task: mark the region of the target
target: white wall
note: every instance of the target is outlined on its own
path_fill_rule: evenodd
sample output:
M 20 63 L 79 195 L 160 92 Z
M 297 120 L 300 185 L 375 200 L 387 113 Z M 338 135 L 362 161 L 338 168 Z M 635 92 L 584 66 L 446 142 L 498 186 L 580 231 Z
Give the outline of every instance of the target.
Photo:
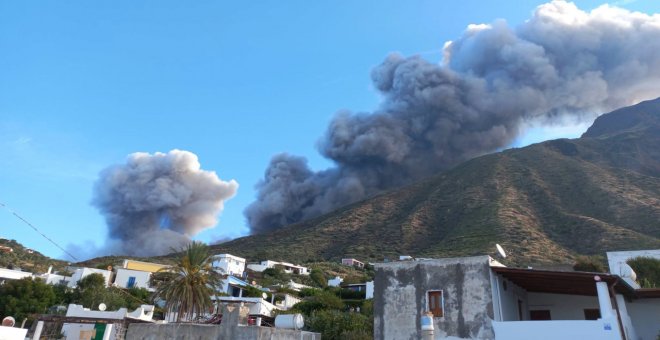
M 61 284 L 67 284 L 71 281 L 72 277 L 66 276 L 55 274 L 44 274 L 39 277 L 42 279 L 48 284 L 54 285 Z
M 599 309 L 598 297 L 594 296 L 589 296 L 558 294 L 540 293 L 529 292 L 527 296 L 528 306 L 528 310 L 550 310 L 552 320 L 584 320 L 584 309 Z
M 495 308 L 495 320 L 506 321 L 520 321 L 519 317 L 518 300 L 522 300 L 522 320 L 529 320 L 529 314 L 527 291 L 516 285 L 510 281 L 505 279 L 497 274 L 493 274 L 492 280 L 493 300 L 500 303 L 494 303 L 493 307 Z
M 368 299 L 372 299 L 374 294 L 374 281 L 372 280 L 373 281 L 366 282 L 366 293 L 365 298 Z
M 247 268 L 253 271 L 259 272 L 263 272 L 264 270 L 268 268 L 268 267 L 262 264 L 249 264 L 248 263 Z
M 96 273 L 101 274 L 105 277 L 105 282 L 106 288 L 110 282 L 111 272 L 107 270 L 98 269 L 92 268 L 79 268 L 75 270 L 75 271 L 71 279 L 67 285 L 71 288 L 76 288 L 78 281 L 87 276 Z
M 245 269 L 246 259 L 242 258 L 228 254 L 220 254 L 214 256 L 213 263 L 213 267 L 219 269 L 222 273 L 236 276 L 241 277 Z
M 0 282 L 4 279 L 13 279 L 11 280 L 20 279 L 25 277 L 29 277 L 33 276 L 33 274 L 29 272 L 19 271 L 20 270 L 15 270 L 4 268 L 0 268 Z
M 579 321 L 575 320 L 551 321 L 518 321 L 492 322 L 496 340 L 571 340 L 589 340 L 593 339 L 604 340 L 620 340 L 621 336 L 616 317 L 606 320 L 583 320 Z
M 284 271 L 287 273 L 292 273 L 294 268 L 300 272 L 300 275 L 309 275 L 309 268 L 295 265 L 290 263 L 273 261 L 269 260 L 265 260 L 258 264 L 247 264 L 247 268 L 254 271 L 261 272 L 268 268 L 272 268 L 277 265 L 281 265 L 285 267 Z
M 637 336 L 642 340 L 656 340 L 658 335 L 660 334 L 660 299 L 637 299 L 630 302 L 626 302 L 626 308 L 630 317 Z
M 338 276 L 334 278 L 327 281 L 327 285 L 330 287 L 336 287 L 340 286 L 340 285 L 343 281 L 344 280 L 340 277 Z
M 637 257 L 649 257 L 653 258 L 660 259 L 660 249 L 654 250 L 627 251 L 607 252 L 608 263 L 611 274 L 621 275 L 620 276 L 626 272 L 622 270 L 622 264 L 625 264 L 627 260 Z
M 26 336 L 28 329 L 13 327 L 0 326 L 0 339 L 5 340 L 24 340 Z
M 149 285 L 149 281 L 151 274 L 150 272 L 139 271 L 121 268 L 118 268 L 116 272 L 115 283 L 114 281 L 115 286 L 124 288 L 128 288 L 128 282 L 130 277 L 135 277 L 135 282 L 134 287 L 143 288 L 151 290 L 151 288 Z

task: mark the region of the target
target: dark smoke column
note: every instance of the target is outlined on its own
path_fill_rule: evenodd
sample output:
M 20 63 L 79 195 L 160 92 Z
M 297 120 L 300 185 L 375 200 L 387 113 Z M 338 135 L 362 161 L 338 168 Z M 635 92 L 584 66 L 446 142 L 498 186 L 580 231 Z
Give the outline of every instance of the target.
M 103 252 L 126 255 L 147 256 L 168 253 L 172 247 L 177 248 L 189 242 L 190 238 L 206 228 L 214 226 L 217 222 L 217 217 L 223 210 L 224 202 L 236 194 L 238 183 L 233 180 L 227 182 L 219 179 L 215 172 L 202 170 L 196 155 L 187 151 L 173 150 L 167 153 L 135 153 L 130 155 L 125 164 L 112 166 L 102 171 L 95 185 L 93 203 L 105 217 L 108 225 L 108 240 Z
M 418 57 L 409 57 L 393 54 L 372 71 L 373 84 L 385 98 L 378 109 L 369 113 L 339 112 L 318 144 L 320 153 L 335 163 L 336 167 L 318 172 L 309 169 L 304 158 L 283 154 L 274 157 L 257 188 L 257 199 L 245 211 L 252 233 L 262 233 L 293 223 L 315 217 L 382 191 L 400 186 L 449 168 L 468 159 L 506 147 L 523 132 L 528 124 L 551 124 L 558 120 L 593 120 L 597 114 L 660 95 L 660 15 L 651 16 L 605 5 L 586 13 L 570 2 L 554 1 L 538 7 L 531 18 L 518 28 L 512 28 L 502 20 L 486 25 L 470 25 L 460 38 L 445 45 L 442 64 L 435 64 Z

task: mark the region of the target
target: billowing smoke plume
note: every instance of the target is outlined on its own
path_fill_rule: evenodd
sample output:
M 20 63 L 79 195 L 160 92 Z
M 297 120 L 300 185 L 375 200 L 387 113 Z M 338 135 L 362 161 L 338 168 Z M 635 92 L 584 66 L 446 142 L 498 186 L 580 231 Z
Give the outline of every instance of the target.
M 383 190 L 399 186 L 449 168 L 460 162 L 510 145 L 528 123 L 546 123 L 567 115 L 592 120 L 595 114 L 660 95 L 660 15 L 653 16 L 605 6 L 586 13 L 571 3 L 556 1 L 538 7 L 529 21 L 516 28 L 511 28 L 502 20 L 489 25 L 470 25 L 460 39 L 445 44 L 443 61 L 435 65 L 419 57 L 407 57 L 392 53 L 372 73 L 373 84 L 385 97 L 380 107 L 372 113 L 341 112 L 333 119 L 319 145 L 320 152 L 337 166 L 321 172 L 310 171 L 304 158 L 281 154 L 273 158 L 258 189 L 258 198 L 244 211 L 254 234 L 319 215 Z
M 189 242 L 191 237 L 203 230 L 216 224 L 218 215 L 223 209 L 224 202 L 234 196 L 239 184 L 233 180 L 228 182 L 220 180 L 215 172 L 201 170 L 197 156 L 189 151 L 173 150 L 168 153 L 134 153 L 129 156 L 126 163 L 110 167 L 101 172 L 100 177 L 95 186 L 93 203 L 105 217 L 108 225 L 109 239 L 103 252 L 127 255 L 145 256 L 167 253 L 172 247 L 177 248 Z

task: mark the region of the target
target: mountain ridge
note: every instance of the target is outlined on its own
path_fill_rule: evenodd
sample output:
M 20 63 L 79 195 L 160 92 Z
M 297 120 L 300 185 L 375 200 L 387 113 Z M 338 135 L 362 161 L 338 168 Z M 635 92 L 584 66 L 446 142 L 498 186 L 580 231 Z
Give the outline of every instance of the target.
M 495 255 L 494 244 L 499 243 L 509 250 L 512 263 L 564 263 L 581 254 L 598 254 L 610 250 L 654 248 L 660 247 L 660 168 L 660 98 L 601 115 L 581 138 L 553 140 L 482 156 L 463 163 L 448 171 L 405 187 L 383 193 L 311 220 L 287 226 L 266 235 L 253 235 L 212 246 L 215 252 L 229 252 L 255 259 L 273 258 L 292 261 L 337 260 L 342 257 L 356 257 L 369 260 L 379 260 L 400 255 L 429 256 L 461 256 L 487 253 Z

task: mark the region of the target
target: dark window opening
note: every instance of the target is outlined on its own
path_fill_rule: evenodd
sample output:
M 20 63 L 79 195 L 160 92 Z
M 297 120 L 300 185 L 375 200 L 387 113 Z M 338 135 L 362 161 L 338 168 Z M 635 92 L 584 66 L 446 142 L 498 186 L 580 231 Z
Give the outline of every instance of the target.
M 598 309 L 584 309 L 584 314 L 585 320 L 596 320 L 600 319 L 600 310 Z
M 531 311 L 530 312 L 530 320 L 534 320 L 538 321 L 543 320 L 551 320 L 551 315 L 550 310 L 533 310 Z

